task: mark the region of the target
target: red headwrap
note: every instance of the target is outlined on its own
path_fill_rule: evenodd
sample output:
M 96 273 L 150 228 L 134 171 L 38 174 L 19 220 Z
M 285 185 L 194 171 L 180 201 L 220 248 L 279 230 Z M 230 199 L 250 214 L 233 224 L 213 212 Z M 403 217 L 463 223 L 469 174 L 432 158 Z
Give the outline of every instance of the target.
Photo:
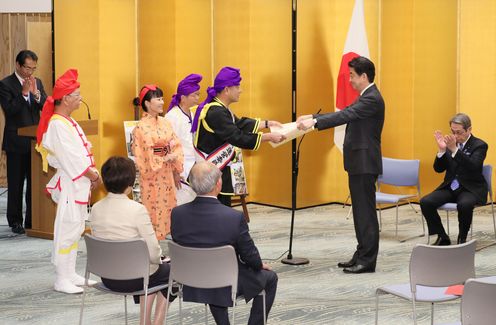
M 70 94 L 80 87 L 80 83 L 77 81 L 78 73 L 76 69 L 69 69 L 61 76 L 56 80 L 55 85 L 53 91 L 53 95 L 48 97 L 43 107 L 41 115 L 39 124 L 37 130 L 37 142 L 38 146 L 41 143 L 43 135 L 46 131 L 48 127 L 49 122 L 51 118 L 54 113 L 54 101 L 62 99 L 63 96 Z
M 153 84 L 147 84 L 149 85 L 145 85 L 141 90 L 139 96 L 139 104 L 141 105 L 143 101 L 143 100 L 147 93 L 151 90 L 151 91 L 155 91 L 157 88 L 157 86 Z

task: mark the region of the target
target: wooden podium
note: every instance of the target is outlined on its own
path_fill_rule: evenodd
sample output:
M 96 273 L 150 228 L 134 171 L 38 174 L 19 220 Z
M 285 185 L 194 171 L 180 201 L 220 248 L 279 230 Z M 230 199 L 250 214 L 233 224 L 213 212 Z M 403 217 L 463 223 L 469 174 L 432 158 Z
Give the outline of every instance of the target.
M 26 229 L 27 236 L 49 239 L 53 239 L 53 231 L 56 212 L 56 205 L 49 196 L 45 193 L 45 186 L 54 174 L 55 170 L 49 166 L 48 173 L 44 173 L 42 169 L 42 162 L 41 155 L 35 150 L 37 125 L 17 129 L 18 135 L 31 137 L 31 170 L 32 192 L 32 229 Z M 98 120 L 86 120 L 84 121 L 78 121 L 78 123 L 84 131 L 87 136 L 98 134 Z

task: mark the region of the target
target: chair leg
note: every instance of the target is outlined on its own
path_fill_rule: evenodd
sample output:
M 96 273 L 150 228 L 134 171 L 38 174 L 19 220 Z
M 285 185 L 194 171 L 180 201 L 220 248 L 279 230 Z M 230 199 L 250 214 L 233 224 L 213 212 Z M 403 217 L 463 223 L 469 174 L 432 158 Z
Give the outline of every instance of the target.
M 80 314 L 79 325 L 82 325 L 83 313 L 85 298 L 87 288 L 85 288 L 83 292 L 81 305 Z
M 182 325 L 183 324 L 182 319 L 182 293 L 181 296 L 179 298 L 179 309 L 180 325 Z
M 126 325 L 128 324 L 127 311 L 127 296 L 124 296 L 124 300 L 125 312 L 125 323 Z
M 348 212 L 348 213 L 346 217 L 346 219 L 348 219 L 352 213 L 352 206 L 351 204 Z
M 267 320 L 266 305 L 266 296 L 265 291 L 262 292 L 263 304 L 263 320 L 264 325 L 266 325 Z
M 425 230 L 425 223 L 424 216 L 421 214 L 420 214 L 422 226 L 423 226 L 423 232 L 422 236 L 425 236 L 426 235 Z
M 413 317 L 414 325 L 417 325 L 416 311 L 416 307 L 415 298 L 414 296 L 412 300 L 413 308 Z
M 379 232 L 383 231 L 382 230 L 382 218 L 381 209 L 380 205 L 378 205 L 379 211 Z
M 347 202 L 349 201 L 350 197 L 350 195 L 348 195 L 344 203 L 343 204 L 343 209 L 345 207 Z
M 395 228 L 396 239 L 399 240 L 398 235 L 398 202 L 396 205 L 396 230 Z
M 434 303 L 431 303 L 431 325 L 434 325 Z
M 232 325 L 236 324 L 235 323 L 235 315 L 236 299 L 236 293 L 233 293 L 232 298 L 233 303 L 232 310 Z
M 418 212 L 415 208 L 411 203 L 409 200 L 408 203 L 409 205 L 415 213 L 419 213 Z
M 375 312 L 375 325 L 378 325 L 378 320 L 379 304 L 379 295 L 377 289 L 376 291 Z
M 447 232 L 448 236 L 450 235 L 449 222 L 449 211 L 446 211 L 447 225 Z
M 495 239 L 496 241 L 496 223 L 495 219 L 494 204 L 491 196 L 491 204 L 492 214 L 493 220 L 493 224 Z

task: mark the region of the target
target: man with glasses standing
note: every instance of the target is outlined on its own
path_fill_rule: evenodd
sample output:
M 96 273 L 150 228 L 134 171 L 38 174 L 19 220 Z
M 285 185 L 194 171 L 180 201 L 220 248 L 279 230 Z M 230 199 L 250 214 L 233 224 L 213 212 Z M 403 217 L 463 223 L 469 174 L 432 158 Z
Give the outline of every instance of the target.
M 468 115 L 459 112 L 449 122 L 452 134 L 444 135 L 438 130 L 433 133 L 438 147 L 438 151 L 434 163 L 434 170 L 438 173 L 446 172 L 443 183 L 433 192 L 422 198 L 420 202 L 423 215 L 428 225 L 429 235 L 439 235 L 433 245 L 443 246 L 451 244 L 450 238 L 445 231 L 438 213 L 437 208 L 448 202 L 457 203 L 459 230 L 457 244 L 465 243 L 472 221 L 474 205 L 479 204 L 485 204 L 487 199 L 487 184 L 482 174 L 483 164 L 489 146 L 482 140 L 471 134 L 471 121 Z
M 16 65 L 14 73 L 0 81 L 0 103 L 5 115 L 5 125 L 3 143 L 2 147 L 7 156 L 7 179 L 8 185 L 7 218 L 13 233 L 24 234 L 24 228 L 31 228 L 31 177 L 30 173 L 31 167 L 30 138 L 17 135 L 18 128 L 39 124 L 40 112 L 46 100 L 46 95 L 41 80 L 32 76 L 37 67 L 38 56 L 30 50 L 21 50 L 16 57 Z M 26 196 L 26 214 L 23 228 L 23 217 L 22 212 L 24 183 L 25 179 L 27 181 Z

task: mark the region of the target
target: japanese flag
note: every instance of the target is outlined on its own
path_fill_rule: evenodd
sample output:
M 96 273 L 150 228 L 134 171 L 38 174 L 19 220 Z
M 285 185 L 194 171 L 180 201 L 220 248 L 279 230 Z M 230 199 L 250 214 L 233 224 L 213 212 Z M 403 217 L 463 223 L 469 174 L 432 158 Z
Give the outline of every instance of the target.
M 357 91 L 352 88 L 349 82 L 349 71 L 348 62 L 354 58 L 359 56 L 363 56 L 369 58 L 369 51 L 367 37 L 365 27 L 364 9 L 363 0 L 355 0 L 354 7 L 342 56 L 341 63 L 337 80 L 336 107 L 336 112 L 344 109 L 355 101 L 359 94 Z M 341 152 L 343 151 L 343 145 L 345 130 L 345 125 L 342 125 L 335 128 L 334 135 L 334 142 Z

